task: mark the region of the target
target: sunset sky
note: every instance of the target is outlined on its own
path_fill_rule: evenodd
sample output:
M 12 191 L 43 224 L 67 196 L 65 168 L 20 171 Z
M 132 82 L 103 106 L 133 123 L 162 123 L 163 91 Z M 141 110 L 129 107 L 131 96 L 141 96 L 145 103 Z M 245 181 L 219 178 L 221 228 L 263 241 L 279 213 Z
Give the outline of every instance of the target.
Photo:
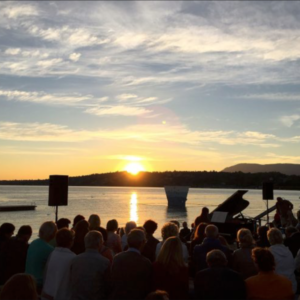
M 46 179 L 50 174 L 83 175 L 124 170 L 129 163 L 140 163 L 146 171 L 178 170 L 220 170 L 236 163 L 300 163 L 300 2 L 284 1 L 227 2 L 183 1 L 152 1 L 37 2 L 0 2 L 0 179 Z

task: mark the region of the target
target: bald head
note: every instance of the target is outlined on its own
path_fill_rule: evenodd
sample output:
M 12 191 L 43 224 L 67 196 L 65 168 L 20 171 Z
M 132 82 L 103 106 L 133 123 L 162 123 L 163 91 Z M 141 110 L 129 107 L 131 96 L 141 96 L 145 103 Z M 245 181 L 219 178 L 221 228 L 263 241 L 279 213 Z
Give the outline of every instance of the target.
M 206 257 L 206 260 L 209 267 L 220 266 L 226 266 L 227 264 L 227 259 L 224 253 L 220 250 L 213 250 L 209 252 Z

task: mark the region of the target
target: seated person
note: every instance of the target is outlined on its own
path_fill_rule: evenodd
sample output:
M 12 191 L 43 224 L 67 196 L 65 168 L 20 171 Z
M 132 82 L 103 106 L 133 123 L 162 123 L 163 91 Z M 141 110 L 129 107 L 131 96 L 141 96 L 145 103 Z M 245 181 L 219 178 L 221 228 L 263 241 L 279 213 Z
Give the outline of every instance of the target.
M 260 300 L 279 299 L 294 299 L 294 294 L 291 281 L 286 278 L 286 277 L 279 275 L 274 272 L 275 268 L 275 261 L 274 257 L 270 251 L 265 248 L 261 248 L 257 247 L 252 250 L 253 259 L 256 264 L 258 268 L 258 275 L 250 277 L 246 280 L 247 294 L 247 298 L 251 300 L 262 299 Z
M 227 259 L 224 253 L 220 250 L 213 250 L 207 253 L 206 259 L 208 268 L 198 272 L 195 277 L 194 284 L 196 300 L 197 299 L 246 299 L 246 290 L 245 283 L 241 276 L 236 272 L 232 270 L 227 267 Z

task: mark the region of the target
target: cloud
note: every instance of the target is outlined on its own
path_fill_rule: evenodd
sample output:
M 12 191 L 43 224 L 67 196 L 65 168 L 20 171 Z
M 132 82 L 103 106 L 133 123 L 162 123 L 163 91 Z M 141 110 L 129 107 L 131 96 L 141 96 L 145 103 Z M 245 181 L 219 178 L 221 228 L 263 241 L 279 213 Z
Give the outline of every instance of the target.
M 273 148 L 279 146 L 273 142 L 280 142 L 280 145 L 291 143 L 300 143 L 300 137 L 292 137 L 287 140 L 282 140 L 275 136 L 257 132 L 252 132 L 249 137 L 249 132 L 227 131 L 194 131 L 183 125 L 143 124 L 127 126 L 123 128 L 106 130 L 74 130 L 65 125 L 52 124 L 48 123 L 36 123 L 0 122 L 0 139 L 7 140 L 32 141 L 75 142 L 104 139 L 109 140 L 128 141 L 133 141 L 142 143 L 159 144 L 162 146 L 170 143 L 180 145 L 201 146 L 210 147 L 214 145 L 223 145 L 229 147 L 238 145 L 251 146 L 262 148 Z M 127 109 L 122 107 L 122 111 L 107 111 L 99 113 L 102 115 L 119 115 Z M 131 116 L 136 115 L 136 112 L 129 110 L 127 116 Z
M 5 54 L 12 55 L 16 55 L 20 53 L 21 49 L 19 48 L 9 48 L 5 50 Z
M 99 116 L 109 115 L 122 116 L 138 116 L 148 114 L 152 112 L 152 111 L 141 107 L 137 107 L 123 106 L 119 105 L 121 106 L 101 106 L 90 108 L 84 111 L 87 113 Z
M 71 55 L 70 53 L 69 59 L 75 62 L 78 61 L 81 55 L 81 53 L 72 53 Z
M 300 94 L 292 93 L 264 93 L 260 94 L 251 94 L 239 96 L 236 96 L 236 98 L 252 99 L 274 101 L 300 101 Z
M 43 92 L 37 92 L 35 91 L 31 92 L 15 90 L 0 90 L 0 96 L 8 100 L 12 100 L 24 102 L 41 103 L 49 105 L 71 105 L 80 103 L 84 101 L 90 100 L 94 100 L 94 97 L 91 95 L 82 95 L 77 93 L 67 94 L 61 93 L 57 93 L 51 94 Z
M 16 19 L 22 17 L 33 16 L 37 16 L 38 14 L 38 10 L 36 7 L 36 6 L 25 4 L 18 3 L 18 5 L 12 5 L 10 2 L 8 6 L 3 8 L 2 12 L 2 16 L 3 15 L 9 19 Z
M 133 99 L 138 97 L 137 95 L 133 94 L 120 94 L 122 95 L 118 95 L 117 98 L 118 99 L 122 102 L 123 101 L 125 101 L 129 99 Z
M 56 65 L 62 62 L 62 59 L 60 58 L 53 58 L 55 59 L 43 60 L 39 61 L 38 60 L 37 65 L 44 68 L 48 68 Z
M 286 116 L 282 116 L 280 119 L 280 121 L 283 125 L 287 127 L 291 127 L 294 123 L 300 119 L 300 115 L 295 114 L 295 115 Z

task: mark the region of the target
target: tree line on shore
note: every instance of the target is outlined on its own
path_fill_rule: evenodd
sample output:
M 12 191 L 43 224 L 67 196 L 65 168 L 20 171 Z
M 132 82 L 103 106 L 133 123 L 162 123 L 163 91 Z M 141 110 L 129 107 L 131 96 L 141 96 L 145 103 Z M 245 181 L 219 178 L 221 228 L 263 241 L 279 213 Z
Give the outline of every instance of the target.
M 259 173 L 249 173 L 237 172 L 231 173 L 227 172 L 207 171 L 176 171 L 154 172 L 141 172 L 137 175 L 133 175 L 125 171 L 69 177 L 69 186 L 129 186 L 152 187 L 161 187 L 171 185 L 189 186 L 195 188 L 243 188 L 260 189 L 264 181 L 272 180 L 274 184 L 274 189 L 299 190 L 300 188 L 300 176 L 294 175 L 286 175 L 277 172 Z M 0 185 L 49 185 L 49 180 L 45 179 L 39 180 L 4 180 L 0 181 Z

